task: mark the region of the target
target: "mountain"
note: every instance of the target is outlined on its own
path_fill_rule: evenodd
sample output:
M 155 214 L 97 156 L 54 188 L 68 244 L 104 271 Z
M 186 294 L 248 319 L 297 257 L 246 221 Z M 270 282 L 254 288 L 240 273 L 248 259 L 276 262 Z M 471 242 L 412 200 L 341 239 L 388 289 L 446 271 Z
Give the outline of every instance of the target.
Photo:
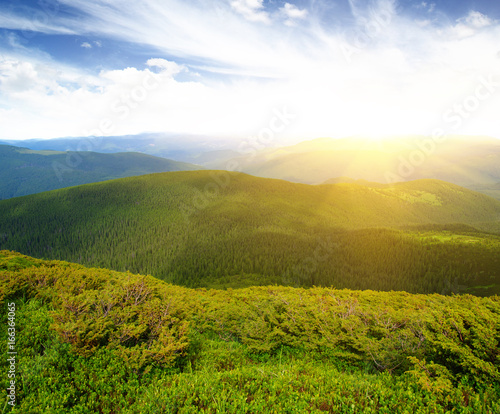
M 73 263 L 39 260 L 8 251 L 0 251 L 0 304 L 5 311 L 0 314 L 0 332 L 10 353 L 0 360 L 0 370 L 11 375 L 3 380 L 5 404 L 16 402 L 12 413 L 189 413 L 285 413 L 328 412 L 389 413 L 446 412 L 499 413 L 500 348 L 500 297 L 481 298 L 470 296 L 413 295 L 408 293 L 341 290 L 326 288 L 303 289 L 272 286 L 222 290 L 189 289 L 168 284 L 148 276 L 85 267 Z
M 233 139 L 227 139 L 209 136 L 161 133 L 144 133 L 135 135 L 113 136 L 105 136 L 71 137 L 47 139 L 33 139 L 18 141 L 14 140 L 2 142 L 8 145 L 26 147 L 33 150 L 74 151 L 89 151 L 103 153 L 132 152 L 138 152 L 159 157 L 173 159 L 178 161 L 194 163 L 201 166 L 201 162 L 212 162 L 224 160 L 239 155 L 234 149 L 235 144 Z
M 471 189 L 485 194 L 489 196 L 500 200 L 500 182 L 497 183 L 489 185 L 480 185 L 482 184 L 475 185 L 471 185 L 470 187 Z
M 0 145 L 0 199 L 6 199 L 66 187 L 118 178 L 157 172 L 161 172 L 200 169 L 201 167 L 194 165 L 136 153 L 103 154 L 92 152 L 37 151 L 13 146 Z
M 438 179 L 481 191 L 488 191 L 500 181 L 500 140 L 486 137 L 450 136 L 436 141 L 429 137 L 417 136 L 409 136 L 376 140 L 354 137 L 343 139 L 319 139 L 303 142 L 293 146 L 256 151 L 234 158 L 231 163 L 238 165 L 240 171 L 263 177 L 284 179 L 289 181 L 313 184 L 322 183 L 332 178 L 344 176 L 355 180 L 362 179 L 373 182 L 387 183 L 428 178 Z M 496 196 L 497 192 L 489 192 Z
M 341 139 L 319 138 L 289 146 L 271 147 L 252 141 L 239 142 L 235 139 L 153 133 L 115 137 L 86 137 L 43 140 L 9 141 L 11 145 L 22 145 L 34 150 L 78 151 L 83 150 L 105 153 L 124 152 L 138 152 L 195 164 L 210 169 L 226 169 L 243 172 L 260 177 L 284 179 L 289 181 L 310 184 L 318 184 L 337 177 L 348 177 L 354 180 L 365 180 L 371 182 L 388 183 L 430 178 L 450 182 L 500 199 L 500 193 L 495 186 L 500 182 L 500 140 L 491 137 L 473 136 L 448 136 L 444 137 L 404 136 L 370 139 L 356 136 Z
M 306 185 L 222 171 L 191 171 L 164 173 L 126 178 L 53 191 L 0 202 L 0 248 L 16 250 L 36 257 L 67 260 L 90 265 L 149 274 L 170 282 L 187 286 L 234 287 L 268 284 L 303 286 L 321 285 L 341 288 L 450 293 L 459 291 L 487 295 L 500 291 L 500 201 L 443 181 L 425 180 L 387 185 L 378 188 L 357 184 Z

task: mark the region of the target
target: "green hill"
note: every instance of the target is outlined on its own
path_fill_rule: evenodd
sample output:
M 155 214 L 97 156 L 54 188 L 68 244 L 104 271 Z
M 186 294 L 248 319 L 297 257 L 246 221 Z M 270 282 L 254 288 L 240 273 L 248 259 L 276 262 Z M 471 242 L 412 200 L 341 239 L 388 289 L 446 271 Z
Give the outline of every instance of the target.
M 0 248 L 16 250 L 39 258 L 60 259 L 118 270 L 149 274 L 170 282 L 187 286 L 239 287 L 252 285 L 333 286 L 339 288 L 391 290 L 425 293 L 470 292 L 481 295 L 497 293 L 500 288 L 500 235 L 491 233 L 500 222 L 500 202 L 478 193 L 442 181 L 424 180 L 374 188 L 357 184 L 342 184 L 313 186 L 220 171 L 195 171 L 156 174 L 121 179 L 0 201 Z
M 202 169 L 200 167 L 189 164 L 137 153 L 127 153 L 105 154 L 92 152 L 36 151 L 25 148 L 4 145 L 0 145 L 0 199 L 4 199 L 72 186 L 124 177 L 160 172 Z
M 407 293 L 340 290 L 324 288 L 303 289 L 272 286 L 222 290 L 191 289 L 170 285 L 151 277 L 89 268 L 65 262 L 43 261 L 6 251 L 0 251 L 0 301 L 4 310 L 0 315 L 0 336 L 14 340 L 5 345 L 0 367 L 5 374 L 0 378 L 3 412 L 66 414 L 89 413 L 153 414 L 160 413 L 388 413 L 496 413 L 500 411 L 500 297 L 480 298 L 472 296 L 411 295 Z

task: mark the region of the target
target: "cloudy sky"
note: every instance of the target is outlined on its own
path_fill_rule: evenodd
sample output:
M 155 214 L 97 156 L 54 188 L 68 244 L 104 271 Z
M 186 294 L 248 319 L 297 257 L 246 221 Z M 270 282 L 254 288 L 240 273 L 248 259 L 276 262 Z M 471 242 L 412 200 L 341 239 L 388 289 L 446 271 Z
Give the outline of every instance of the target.
M 133 134 L 145 132 L 170 132 L 240 138 L 270 130 L 282 139 L 300 140 L 329 136 L 416 134 L 430 135 L 439 128 L 450 134 L 479 134 L 500 137 L 500 3 L 488 0 L 296 0 L 3 0 L 0 4 L 0 139 L 18 139 L 72 136 Z

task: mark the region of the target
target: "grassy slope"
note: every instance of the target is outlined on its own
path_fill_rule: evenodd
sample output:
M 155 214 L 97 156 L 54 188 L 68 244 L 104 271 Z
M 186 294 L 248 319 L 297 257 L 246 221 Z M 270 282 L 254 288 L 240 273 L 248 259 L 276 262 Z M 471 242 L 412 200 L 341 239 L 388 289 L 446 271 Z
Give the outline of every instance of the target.
M 403 290 L 414 292 L 449 292 L 480 286 L 491 286 L 476 293 L 491 294 L 500 289 L 500 237 L 483 233 L 470 227 L 448 227 L 454 233 L 476 237 L 477 242 L 469 243 L 457 238 L 437 243 L 424 235 L 429 229 L 389 230 L 407 226 L 435 224 L 440 232 L 448 222 L 488 228 L 500 217 L 500 203 L 483 195 L 441 181 L 425 180 L 380 188 L 372 188 L 356 184 L 346 184 L 311 186 L 249 176 L 244 174 L 207 171 L 196 171 L 147 175 L 66 189 L 0 202 L 0 248 L 14 249 L 37 257 L 69 260 L 90 265 L 150 274 L 168 281 L 189 286 L 241 286 L 272 283 L 303 286 L 320 285 L 362 289 Z
M 48 262 L 0 250 L 0 302 L 16 304 L 16 407 L 6 412 L 38 414 L 107 413 L 264 413 L 446 413 L 492 413 L 500 411 L 500 350 L 500 303 L 498 297 L 480 298 L 469 296 L 412 295 L 407 293 L 339 290 L 322 288 L 304 289 L 265 287 L 223 291 L 185 288 L 169 285 L 151 277 L 88 268 L 64 262 Z M 1 312 L 0 335 L 6 338 L 7 312 Z M 1 376 L 2 399 L 6 399 L 7 377 Z M 6 357 L 0 363 L 3 373 L 8 371 Z
M 188 170 L 192 170 L 201 168 L 194 165 L 165 159 L 137 153 L 127 153 L 105 154 L 90 152 L 37 151 L 11 146 L 0 145 L 0 199 L 4 199 L 31 194 L 66 187 L 118 178 L 158 172 Z

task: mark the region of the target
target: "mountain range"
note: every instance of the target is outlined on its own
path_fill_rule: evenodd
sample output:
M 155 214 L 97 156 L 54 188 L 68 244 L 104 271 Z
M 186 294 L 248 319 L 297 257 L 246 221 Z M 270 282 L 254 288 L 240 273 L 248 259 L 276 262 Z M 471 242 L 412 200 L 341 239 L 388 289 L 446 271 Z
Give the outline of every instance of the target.
M 211 139 L 199 136 L 180 136 L 160 134 L 144 134 L 124 137 L 98 137 L 66 138 L 47 140 L 9 141 L 10 145 L 22 145 L 34 150 L 81 151 L 87 150 L 104 153 L 123 152 L 137 152 L 194 164 L 210 169 L 219 169 L 244 172 L 253 175 L 268 178 L 277 178 L 299 183 L 318 184 L 345 177 L 349 180 L 364 180 L 383 184 L 427 178 L 437 179 L 453 183 L 500 199 L 500 140 L 491 137 L 451 136 L 441 137 L 405 136 L 370 139 L 362 137 L 352 137 L 341 139 L 322 138 L 305 141 L 289 146 L 278 146 L 277 142 L 264 144 L 250 138 L 243 142 L 227 139 Z
M 238 166 L 239 170 L 258 176 L 311 184 L 325 183 L 329 180 L 344 177 L 382 183 L 409 181 L 425 178 L 433 178 L 449 182 L 485 193 L 496 198 L 500 197 L 500 140 L 487 137 L 450 136 L 441 138 L 439 142 L 429 137 L 417 136 L 409 136 L 376 140 L 354 137 L 343 139 L 319 139 L 303 142 L 292 146 L 252 151 L 224 163 L 213 163 L 204 166 L 211 168 L 222 168 L 230 162 Z
M 169 159 L 201 165 L 210 162 L 215 162 L 239 155 L 234 144 L 234 139 L 221 138 L 209 136 L 178 134 L 154 133 L 145 133 L 133 135 L 111 136 L 68 137 L 48 139 L 6 140 L 0 141 L 0 144 L 26 147 L 35 150 L 74 151 L 89 151 L 103 153 L 136 152 Z
M 0 145 L 0 199 L 6 199 L 66 187 L 124 177 L 134 176 L 148 173 L 199 169 L 203 167 L 195 165 L 134 152 L 106 154 L 86 151 L 63 151 L 35 150 L 13 146 Z
M 316 285 L 358 289 L 401 290 L 421 293 L 463 291 L 484 295 L 500 291 L 500 202 L 482 194 L 439 180 L 425 180 L 383 185 L 340 184 L 308 185 L 255 177 L 246 174 L 207 170 L 163 173 L 125 178 L 46 192 L 0 202 L 0 249 L 9 249 L 40 258 L 62 259 L 89 265 L 152 275 L 172 283 L 195 287 L 236 287 L 267 284 L 310 286 Z
M 3 372 L 16 368 L 15 412 L 89 413 L 94 412 L 154 413 L 161 412 L 396 412 L 419 412 L 424 408 L 434 412 L 498 412 L 500 283 L 500 200 L 443 180 L 429 179 L 382 183 L 374 179 L 401 173 L 401 156 L 411 161 L 413 149 L 396 142 L 392 153 L 371 142 L 365 149 L 327 140 L 300 144 L 295 149 L 263 150 L 243 156 L 223 148 L 195 156 L 206 165 L 221 163 L 234 169 L 254 169 L 268 175 L 286 174 L 289 181 L 201 167 L 134 152 L 112 153 L 36 150 L 2 145 L 2 185 L 16 195 L 25 190 L 40 193 L 0 200 L 0 301 L 7 309 L 0 316 L 0 336 L 11 338 L 9 346 L 23 351 L 0 361 Z M 486 140 L 483 149 L 463 146 L 459 154 L 463 169 L 447 167 L 452 148 L 445 151 L 441 161 L 450 178 L 466 178 L 464 171 L 476 171 L 468 185 L 494 182 L 495 165 L 480 161 L 495 157 L 494 143 Z M 156 168 L 191 170 L 145 174 Z M 333 160 L 345 163 L 320 173 Z M 52 184 L 70 187 L 46 191 Z M 361 174 L 369 161 L 374 169 Z M 339 146 L 332 150 L 317 150 L 328 145 Z M 296 183 L 300 176 L 312 183 Z M 135 176 L 114 179 L 121 173 Z

